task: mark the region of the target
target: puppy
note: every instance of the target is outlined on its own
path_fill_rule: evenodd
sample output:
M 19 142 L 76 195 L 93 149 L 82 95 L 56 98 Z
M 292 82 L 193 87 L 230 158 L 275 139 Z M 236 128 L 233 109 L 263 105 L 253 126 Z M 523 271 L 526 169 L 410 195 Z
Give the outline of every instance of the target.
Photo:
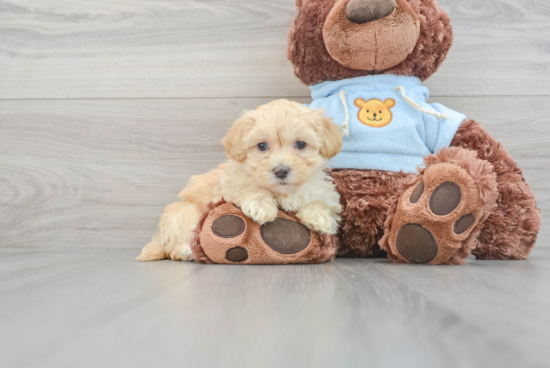
M 324 164 L 342 149 L 342 137 L 338 126 L 325 117 L 322 111 L 314 111 L 298 103 L 285 100 L 278 100 L 259 107 L 254 111 L 246 111 L 234 124 L 222 141 L 223 145 L 230 160 L 207 174 L 192 177 L 189 184 L 179 195 L 182 201 L 169 205 L 163 214 L 156 234 L 137 259 L 141 261 L 150 261 L 168 258 L 175 260 L 193 260 L 190 241 L 200 216 L 208 203 L 225 199 L 236 204 L 246 216 L 261 224 L 275 221 L 279 207 L 286 211 L 294 212 L 304 225 L 313 230 L 323 233 L 336 234 L 341 209 L 339 196 L 331 179 L 324 169 Z

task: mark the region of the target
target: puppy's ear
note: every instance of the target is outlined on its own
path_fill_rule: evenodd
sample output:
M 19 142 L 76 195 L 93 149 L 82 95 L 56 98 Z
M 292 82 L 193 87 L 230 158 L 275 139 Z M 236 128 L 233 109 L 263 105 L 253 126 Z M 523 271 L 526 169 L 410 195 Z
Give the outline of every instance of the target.
M 221 142 L 225 149 L 228 158 L 234 161 L 243 162 L 246 158 L 246 148 L 244 144 L 244 141 L 247 135 L 252 129 L 255 123 L 252 112 L 247 111 L 237 120 L 236 120 L 232 127 Z
M 354 103 L 356 107 L 361 108 L 365 105 L 366 101 L 365 100 L 361 98 L 357 98 L 354 102 Z
M 342 134 L 338 126 L 339 125 L 334 124 L 331 119 L 324 117 L 324 115 L 321 111 L 320 114 L 322 117 L 317 127 L 317 132 L 320 136 L 321 140 L 320 154 L 325 158 L 330 159 L 340 152 L 342 148 L 343 140 Z
M 385 106 L 389 109 L 393 108 L 396 104 L 395 100 L 390 98 L 384 101 Z

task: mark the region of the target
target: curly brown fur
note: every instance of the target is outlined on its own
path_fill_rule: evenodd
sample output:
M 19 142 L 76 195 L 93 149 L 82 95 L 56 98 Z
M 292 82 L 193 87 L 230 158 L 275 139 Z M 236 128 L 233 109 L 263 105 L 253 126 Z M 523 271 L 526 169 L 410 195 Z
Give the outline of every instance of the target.
M 382 237 L 384 225 L 389 209 L 398 199 L 402 192 L 413 183 L 417 175 L 369 170 L 355 170 L 341 169 L 332 171 L 331 174 L 341 195 L 341 202 L 343 209 L 340 215 L 342 218 L 339 236 L 341 242 L 338 257 L 370 257 L 383 255 L 378 245 L 378 240 Z
M 536 204 L 535 198 L 516 163 L 509 153 L 478 123 L 468 118 L 460 127 L 452 143 L 453 147 L 460 147 L 476 151 L 478 157 L 491 163 L 497 176 L 498 192 L 497 206 L 483 224 L 481 231 L 477 239 L 468 239 L 476 245 L 472 253 L 479 259 L 495 260 L 516 259 L 526 259 L 536 241 L 537 235 L 541 225 L 541 216 Z
M 435 0 L 407 0 L 418 16 L 420 21 L 420 37 L 412 53 L 401 64 L 384 71 L 366 71 L 349 69 L 341 65 L 331 57 L 326 48 L 323 37 L 323 27 L 326 19 L 334 4 L 334 0 L 305 0 L 299 9 L 299 13 L 290 29 L 287 56 L 293 65 L 296 76 L 306 85 L 311 85 L 326 81 L 330 81 L 375 74 L 391 74 L 416 76 L 422 80 L 428 79 L 439 67 L 444 60 L 452 44 L 453 36 L 452 29 L 448 15 L 439 6 Z

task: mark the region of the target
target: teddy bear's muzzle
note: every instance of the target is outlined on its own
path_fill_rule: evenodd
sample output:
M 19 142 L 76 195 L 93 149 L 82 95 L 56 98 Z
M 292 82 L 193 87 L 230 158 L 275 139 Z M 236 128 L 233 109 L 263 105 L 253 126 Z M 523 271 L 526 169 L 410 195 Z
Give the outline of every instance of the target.
M 383 71 L 398 65 L 404 61 L 414 49 L 420 35 L 420 21 L 418 16 L 407 0 L 342 0 L 336 2 L 327 17 L 323 27 L 323 38 L 326 49 L 332 58 L 348 69 L 371 71 Z

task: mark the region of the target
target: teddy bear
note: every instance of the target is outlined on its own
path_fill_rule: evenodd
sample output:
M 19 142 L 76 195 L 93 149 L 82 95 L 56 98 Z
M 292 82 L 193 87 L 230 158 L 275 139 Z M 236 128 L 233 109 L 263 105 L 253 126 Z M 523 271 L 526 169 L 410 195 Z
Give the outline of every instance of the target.
M 313 102 L 309 106 L 314 109 L 321 109 L 339 125 L 344 136 L 343 151 L 329 162 L 332 177 L 341 196 L 342 212 L 339 234 L 339 257 L 387 257 L 394 262 L 428 264 L 462 264 L 471 253 L 479 260 L 517 260 L 526 259 L 535 243 L 542 222 L 535 198 L 514 159 L 479 123 L 458 112 L 436 103 L 428 103 L 429 91 L 422 83 L 437 71 L 451 47 L 453 35 L 449 17 L 434 0 L 296 0 L 298 14 L 290 29 L 287 55 L 298 78 L 311 89 Z

